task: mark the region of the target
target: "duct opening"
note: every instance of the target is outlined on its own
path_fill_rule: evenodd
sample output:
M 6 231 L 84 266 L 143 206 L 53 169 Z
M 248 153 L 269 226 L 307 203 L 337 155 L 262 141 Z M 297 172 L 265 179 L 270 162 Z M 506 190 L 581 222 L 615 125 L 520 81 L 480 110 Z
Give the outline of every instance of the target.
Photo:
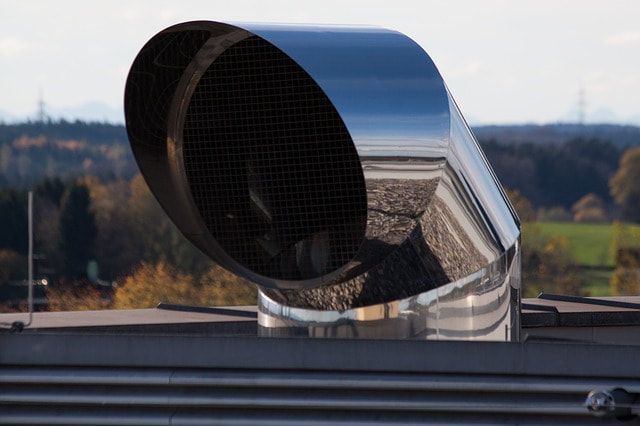
M 182 74 L 193 58 L 211 35 L 209 31 L 202 30 L 198 31 L 191 31 L 169 32 L 160 34 L 150 41 L 139 54 L 132 68 L 128 78 L 125 99 L 125 109 L 127 113 L 127 129 L 134 149 L 140 151 L 140 147 L 153 150 L 155 155 L 161 155 L 165 150 L 167 131 L 167 119 L 173 94 Z
M 367 217 L 367 203 L 364 177 L 356 149 L 340 116 L 320 87 L 299 65 L 279 49 L 257 36 L 251 36 L 229 47 L 207 68 L 195 88 L 185 115 L 182 138 L 184 170 L 193 199 L 208 230 L 225 252 L 238 263 L 256 273 L 273 279 L 302 280 L 319 277 L 341 268 L 354 258 L 364 237 Z

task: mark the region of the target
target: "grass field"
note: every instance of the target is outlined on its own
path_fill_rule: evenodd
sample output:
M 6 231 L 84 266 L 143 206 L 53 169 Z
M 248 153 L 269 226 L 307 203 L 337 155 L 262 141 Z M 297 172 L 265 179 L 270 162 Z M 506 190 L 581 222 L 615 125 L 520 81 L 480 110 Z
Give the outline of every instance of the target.
M 539 222 L 533 225 L 544 237 L 562 236 L 568 240 L 575 262 L 581 266 L 582 275 L 585 281 L 585 288 L 591 296 L 603 296 L 610 295 L 609 281 L 614 265 L 614 254 L 611 247 L 613 235 L 613 224 L 594 224 L 563 222 Z M 526 228 L 522 238 L 527 239 Z M 630 225 L 635 228 L 640 229 L 640 225 Z
M 614 267 L 614 262 L 613 252 L 611 249 L 611 245 L 613 234 L 613 229 L 611 224 L 592 224 L 564 222 L 541 222 L 537 224 L 540 231 L 545 237 L 562 236 L 568 240 L 576 262 L 581 265 L 588 266 L 603 266 Z
M 585 283 L 584 288 L 589 296 L 595 297 L 606 296 L 612 296 L 609 282 L 614 269 L 592 269 L 582 268 L 581 272 Z

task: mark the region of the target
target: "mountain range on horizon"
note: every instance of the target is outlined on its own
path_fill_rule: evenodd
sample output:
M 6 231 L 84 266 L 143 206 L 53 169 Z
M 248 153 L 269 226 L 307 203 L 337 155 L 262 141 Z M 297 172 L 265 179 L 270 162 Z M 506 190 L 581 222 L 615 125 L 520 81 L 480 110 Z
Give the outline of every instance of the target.
M 46 104 L 44 110 L 45 116 L 54 120 L 63 119 L 67 121 L 79 120 L 89 122 L 104 122 L 118 124 L 124 124 L 124 113 L 122 108 L 114 107 L 104 102 L 98 101 L 92 101 L 73 106 L 58 107 Z M 624 126 L 640 126 L 640 115 L 621 118 L 608 108 L 598 108 L 585 116 L 585 125 L 597 125 L 604 124 Z M 545 123 L 541 122 L 503 123 L 497 122 L 490 123 L 477 121 L 472 118 L 468 120 L 473 128 L 481 128 L 499 126 L 548 126 L 577 124 L 573 115 L 568 113 L 554 122 Z M 37 120 L 40 112 L 36 111 L 29 114 L 17 114 L 0 108 L 0 122 L 11 124 L 31 120 Z
M 481 141 L 496 141 L 509 144 L 530 143 L 547 144 L 562 143 L 577 139 L 583 139 L 607 141 L 620 148 L 640 145 L 640 126 L 624 124 L 612 124 L 608 123 L 592 124 L 562 123 L 553 123 L 544 125 L 530 124 L 500 125 L 493 125 L 471 126 L 476 137 Z
M 96 101 L 92 101 L 74 106 L 60 107 L 45 105 L 44 112 L 45 116 L 54 120 L 58 120 L 63 119 L 69 121 L 73 121 L 78 120 L 90 122 L 105 122 L 117 124 L 124 124 L 124 113 L 122 108 L 115 108 L 104 102 Z M 38 110 L 30 114 L 17 114 L 4 110 L 0 109 L 0 122 L 11 123 L 21 122 L 29 120 L 37 120 L 40 114 Z
M 561 144 L 575 139 L 592 140 L 596 139 L 601 141 L 610 143 L 619 148 L 640 145 L 640 126 L 633 125 L 604 123 L 599 124 L 552 123 L 548 124 L 513 124 L 471 125 L 473 132 L 481 143 L 494 141 L 499 143 L 516 144 L 530 143 L 535 144 Z M 0 114 L 0 144 L 9 143 L 15 138 L 22 136 L 34 137 L 43 136 L 54 139 L 70 137 L 95 143 L 98 135 L 109 135 L 105 142 L 111 140 L 123 144 L 127 144 L 126 130 L 121 121 L 103 119 L 99 114 L 95 114 L 90 119 L 59 118 L 47 116 L 44 124 L 35 117 L 30 117 L 24 120 L 18 121 L 3 120 Z

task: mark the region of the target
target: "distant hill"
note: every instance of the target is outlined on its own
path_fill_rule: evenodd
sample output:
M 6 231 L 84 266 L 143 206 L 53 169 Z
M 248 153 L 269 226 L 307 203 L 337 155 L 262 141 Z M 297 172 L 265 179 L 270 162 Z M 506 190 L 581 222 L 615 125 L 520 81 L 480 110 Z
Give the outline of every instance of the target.
M 609 193 L 609 180 L 618 168 L 620 156 L 628 147 L 640 145 L 640 127 L 631 125 L 601 124 L 588 124 L 584 125 L 555 123 L 544 125 L 503 125 L 475 126 L 473 130 L 500 181 L 505 187 L 517 190 L 530 200 L 535 207 L 561 207 L 569 210 L 576 201 L 588 193 L 593 193 L 600 197 L 612 211 L 613 202 Z
M 26 187 L 47 178 L 59 177 L 65 180 L 88 174 L 98 176 L 105 180 L 118 179 L 128 179 L 138 171 L 128 141 L 124 125 L 79 121 L 71 122 L 62 120 L 45 122 L 27 122 L 11 124 L 0 124 L 0 187 Z
M 23 136 L 35 137 L 38 136 L 44 136 L 55 139 L 74 139 L 91 141 L 95 143 L 118 144 L 128 145 L 128 139 L 124 125 L 98 122 L 90 122 L 77 120 L 73 121 L 59 120 L 61 121 L 51 121 L 42 123 L 31 121 L 16 123 L 0 123 L 0 144 L 13 142 L 17 138 Z
M 640 127 L 631 125 L 601 124 L 589 124 L 581 125 L 577 124 L 555 123 L 557 124 L 535 125 L 531 124 L 515 125 L 496 125 L 474 126 L 473 130 L 477 138 L 481 141 L 494 140 L 501 143 L 564 143 L 576 138 L 585 139 L 597 139 L 610 142 L 618 147 L 625 147 L 633 145 L 640 145 Z

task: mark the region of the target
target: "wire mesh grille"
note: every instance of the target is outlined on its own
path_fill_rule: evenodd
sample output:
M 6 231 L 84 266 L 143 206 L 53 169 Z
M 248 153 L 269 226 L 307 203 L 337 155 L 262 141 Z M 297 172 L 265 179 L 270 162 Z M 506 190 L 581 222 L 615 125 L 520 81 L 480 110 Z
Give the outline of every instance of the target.
M 298 280 L 318 277 L 341 267 L 354 257 L 364 236 L 367 210 L 365 184 L 357 152 L 339 115 L 327 97 L 308 74 L 286 55 L 267 42 L 254 35 L 230 47 L 207 69 L 195 90 L 186 114 L 183 132 L 183 154 L 185 170 L 194 200 L 208 229 L 227 254 L 252 271 L 274 279 Z
M 127 128 L 134 147 L 141 146 L 154 151 L 154 154 L 162 154 L 166 148 L 166 122 L 173 93 L 182 73 L 193 57 L 211 35 L 206 31 L 186 31 L 184 32 L 172 32 L 157 36 L 147 44 L 137 57 L 128 79 L 125 100 L 125 107 L 127 111 Z

